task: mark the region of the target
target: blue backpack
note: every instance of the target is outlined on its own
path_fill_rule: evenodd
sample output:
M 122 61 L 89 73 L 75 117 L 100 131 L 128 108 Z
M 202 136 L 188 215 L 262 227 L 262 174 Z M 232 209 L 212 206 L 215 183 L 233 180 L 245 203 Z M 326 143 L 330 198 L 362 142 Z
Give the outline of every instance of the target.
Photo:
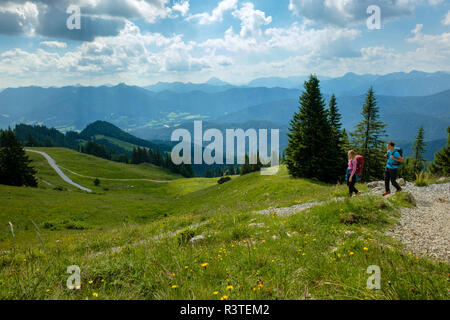
M 403 149 L 401 148 L 395 148 L 393 153 L 398 152 L 403 159 Z M 402 162 L 397 162 L 397 161 L 392 164 L 396 166 L 400 166 L 404 163 Z

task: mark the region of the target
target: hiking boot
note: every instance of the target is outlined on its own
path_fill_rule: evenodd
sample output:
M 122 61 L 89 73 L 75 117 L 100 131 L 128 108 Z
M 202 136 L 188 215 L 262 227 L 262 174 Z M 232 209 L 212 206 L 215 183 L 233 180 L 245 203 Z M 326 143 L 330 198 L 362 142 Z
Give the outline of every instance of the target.
M 352 197 L 357 197 L 361 195 L 361 192 L 359 192 L 357 193 Z
M 397 192 L 396 193 L 402 192 L 404 190 L 400 189 L 395 191 Z
M 387 197 L 386 196 L 391 194 L 391 193 L 389 190 L 387 193 L 386 191 L 383 195 L 383 197 Z

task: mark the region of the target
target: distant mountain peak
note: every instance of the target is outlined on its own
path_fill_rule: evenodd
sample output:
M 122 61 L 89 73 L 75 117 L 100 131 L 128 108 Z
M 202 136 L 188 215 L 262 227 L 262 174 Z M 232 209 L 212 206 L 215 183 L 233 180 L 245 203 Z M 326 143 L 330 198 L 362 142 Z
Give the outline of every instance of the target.
M 209 79 L 206 83 L 207 84 L 217 86 L 221 86 L 228 85 L 228 83 L 223 81 L 220 79 L 216 77 L 213 77 Z

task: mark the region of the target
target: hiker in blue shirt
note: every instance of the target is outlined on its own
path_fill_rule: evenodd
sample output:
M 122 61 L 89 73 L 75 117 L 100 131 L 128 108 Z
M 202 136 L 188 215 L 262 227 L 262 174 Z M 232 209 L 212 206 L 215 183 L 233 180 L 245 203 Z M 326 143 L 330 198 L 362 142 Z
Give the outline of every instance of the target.
M 385 172 L 385 189 L 386 191 L 383 196 L 386 196 L 390 194 L 390 182 L 396 188 L 399 193 L 402 189 L 396 180 L 397 178 L 398 168 L 404 160 L 398 150 L 395 149 L 395 143 L 391 141 L 387 145 L 387 152 L 385 156 L 388 159 Z

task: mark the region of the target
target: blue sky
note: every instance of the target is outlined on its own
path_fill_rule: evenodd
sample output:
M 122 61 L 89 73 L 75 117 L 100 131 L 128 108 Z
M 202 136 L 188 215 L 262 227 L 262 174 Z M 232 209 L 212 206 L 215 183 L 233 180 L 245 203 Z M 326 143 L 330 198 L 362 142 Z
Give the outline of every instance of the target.
M 450 71 L 450 1 L 444 0 L 207 0 L 0 0 L 0 88 L 34 85 L 47 86 L 61 86 L 73 84 L 94 85 L 124 83 L 143 86 L 162 81 L 204 82 L 213 76 L 234 84 L 242 84 L 256 78 L 275 76 L 283 77 L 307 75 L 313 73 L 330 77 L 342 76 L 347 72 L 381 74 L 419 70 L 428 72 Z M 369 16 L 366 11 L 371 4 L 380 7 L 382 28 L 378 30 L 369 30 L 365 22 Z M 71 5 L 79 6 L 81 13 L 81 30 L 69 30 L 65 23 L 69 15 L 65 10 Z

